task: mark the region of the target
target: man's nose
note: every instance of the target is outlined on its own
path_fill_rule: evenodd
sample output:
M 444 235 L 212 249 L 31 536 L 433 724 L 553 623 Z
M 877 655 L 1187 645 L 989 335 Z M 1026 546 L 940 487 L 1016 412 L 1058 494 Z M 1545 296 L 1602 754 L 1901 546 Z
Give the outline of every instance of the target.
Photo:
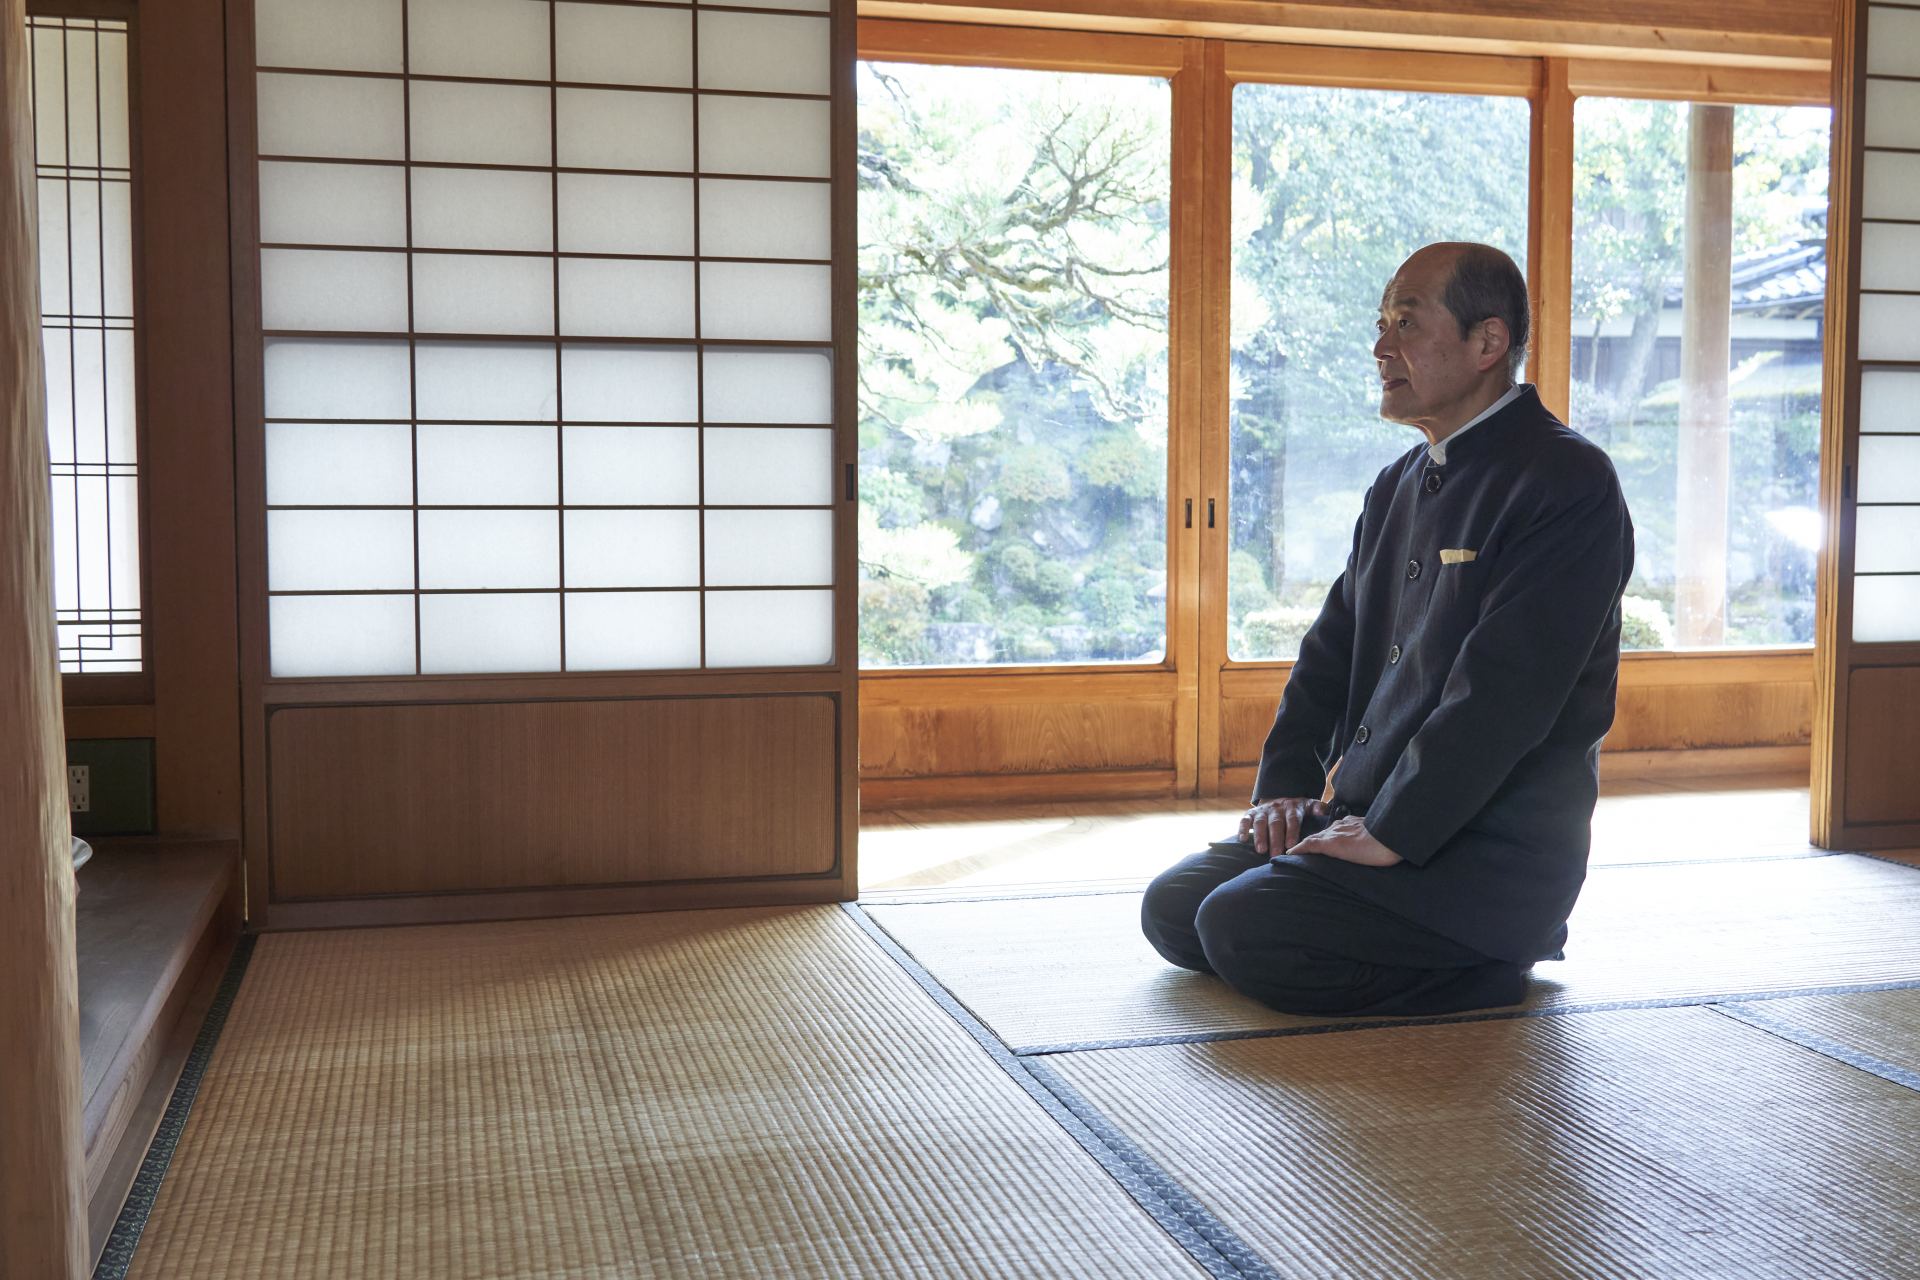
M 1372 349 L 1372 356 L 1377 360 L 1385 360 L 1390 352 L 1388 342 L 1389 332 L 1383 330 L 1377 337 Z

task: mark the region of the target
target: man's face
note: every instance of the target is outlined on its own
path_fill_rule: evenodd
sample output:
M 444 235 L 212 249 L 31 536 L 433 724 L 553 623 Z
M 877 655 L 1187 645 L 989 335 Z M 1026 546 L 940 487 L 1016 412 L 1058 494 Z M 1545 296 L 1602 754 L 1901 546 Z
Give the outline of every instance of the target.
M 1382 381 L 1380 416 L 1388 421 L 1425 426 L 1441 422 L 1478 387 L 1484 371 L 1477 360 L 1483 349 L 1481 326 L 1474 326 L 1464 338 L 1454 317 L 1441 300 L 1453 268 L 1452 255 L 1424 250 L 1408 260 L 1390 282 L 1383 296 L 1373 353 Z

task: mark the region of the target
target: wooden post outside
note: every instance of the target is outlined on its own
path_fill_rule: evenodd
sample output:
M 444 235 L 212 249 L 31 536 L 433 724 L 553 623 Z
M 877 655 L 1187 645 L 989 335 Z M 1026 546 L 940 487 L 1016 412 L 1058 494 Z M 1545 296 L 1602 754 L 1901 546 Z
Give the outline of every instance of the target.
M 53 620 L 49 476 L 39 324 L 37 222 L 29 93 L 30 74 L 23 0 L 0 0 L 0 234 L 0 726 L 0 938 L 0 1207 L 0 1276 L 74 1280 L 84 1274 L 86 1251 L 73 878 L 65 801 L 63 728 Z
M 1689 108 L 1689 158 L 1686 197 L 1681 385 L 1676 474 L 1676 629 L 1680 646 L 1717 646 L 1724 640 L 1726 614 L 1728 508 L 1730 475 L 1730 413 L 1728 387 L 1730 351 L 1734 107 L 1694 102 Z

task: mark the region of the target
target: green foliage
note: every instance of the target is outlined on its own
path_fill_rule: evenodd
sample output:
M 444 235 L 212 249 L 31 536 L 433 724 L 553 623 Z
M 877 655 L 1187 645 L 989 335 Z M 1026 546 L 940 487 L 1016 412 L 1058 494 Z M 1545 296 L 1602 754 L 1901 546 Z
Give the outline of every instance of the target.
M 1629 650 L 1664 649 L 1674 647 L 1674 627 L 1667 609 L 1659 600 L 1637 594 L 1627 594 L 1622 601 L 1622 648 Z
M 1019 446 L 1008 453 L 1000 468 L 997 492 L 1004 499 L 1038 504 L 1058 502 L 1071 496 L 1072 485 L 1067 458 L 1059 451 L 1047 445 L 1035 444 Z

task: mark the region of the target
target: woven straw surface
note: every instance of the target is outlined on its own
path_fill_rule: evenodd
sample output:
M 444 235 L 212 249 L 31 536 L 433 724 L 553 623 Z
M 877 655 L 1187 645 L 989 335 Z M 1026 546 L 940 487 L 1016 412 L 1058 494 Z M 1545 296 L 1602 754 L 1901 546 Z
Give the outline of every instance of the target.
M 1895 990 L 1792 998 L 1758 1005 L 1758 1011 L 1766 1017 L 1831 1040 L 1905 1070 L 1920 1075 L 1920 989 Z
M 1910 1156 L 1920 1132 L 1914 1093 L 1703 1008 L 1675 1008 L 1072 1054 L 1046 1059 L 1290 1280 L 1862 1280 L 1920 1275 L 1912 1240 L 1920 1187 Z
M 288 1277 L 642 1277 L 1193 1276 L 1203 1274 L 1142 1210 L 837 908 L 698 912 L 434 928 L 270 935 L 261 941 L 134 1260 L 133 1277 L 254 1280 Z
M 1549 1008 L 1763 993 L 1920 979 L 1920 875 L 1908 868 L 1853 855 L 1719 864 L 1607 868 L 1591 874 L 1572 921 L 1567 960 L 1538 965 L 1526 1006 Z M 1016 1050 L 1171 1035 L 1323 1025 L 1327 1020 L 1279 1015 L 1230 991 L 1214 979 L 1173 968 L 1150 949 L 1139 932 L 1137 893 L 998 901 L 874 906 L 869 913 L 983 1021 Z

